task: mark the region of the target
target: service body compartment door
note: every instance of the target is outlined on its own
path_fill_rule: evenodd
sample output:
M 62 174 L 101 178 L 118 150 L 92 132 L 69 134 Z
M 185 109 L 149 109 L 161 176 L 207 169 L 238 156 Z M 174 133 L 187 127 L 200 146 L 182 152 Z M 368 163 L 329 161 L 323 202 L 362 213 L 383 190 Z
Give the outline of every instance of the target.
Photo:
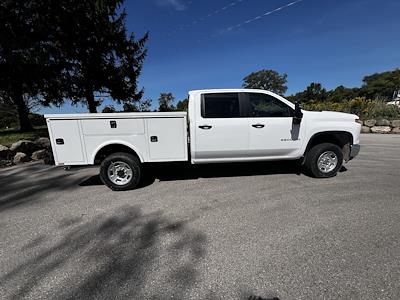
M 49 120 L 51 132 L 51 142 L 53 146 L 53 150 L 55 151 L 54 156 L 57 165 L 60 164 L 70 165 L 85 164 L 85 159 L 81 137 L 81 132 L 78 120 Z
M 148 145 L 149 145 L 149 158 L 151 162 L 164 161 L 185 161 L 188 159 L 187 152 L 187 129 L 186 118 L 148 118 L 146 121 Z

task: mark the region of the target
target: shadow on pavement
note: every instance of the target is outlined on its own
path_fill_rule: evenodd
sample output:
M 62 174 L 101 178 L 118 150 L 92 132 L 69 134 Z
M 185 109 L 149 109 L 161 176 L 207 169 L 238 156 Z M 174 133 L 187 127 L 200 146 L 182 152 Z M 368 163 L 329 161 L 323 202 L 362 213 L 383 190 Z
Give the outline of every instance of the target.
M 185 299 L 198 278 L 196 267 L 203 259 L 206 249 L 206 236 L 189 228 L 187 222 L 175 222 L 165 217 L 161 213 L 143 214 L 139 208 L 134 206 L 120 207 L 111 214 L 96 216 L 86 222 L 85 217 L 63 220 L 52 236 L 41 237 L 36 240 L 28 242 L 21 250 L 22 263 L 0 277 L 0 290 L 9 291 L 7 298 L 19 299 L 26 297 L 40 298 L 87 299 Z
M 72 168 L 69 172 L 57 167 L 51 167 L 38 163 L 34 163 L 18 167 L 11 168 L 0 172 L 0 212 L 9 209 L 33 202 L 45 201 L 50 192 L 55 192 L 60 193 L 78 188 L 80 186 L 90 186 L 103 185 L 98 175 L 95 175 L 85 179 L 81 168 Z M 145 165 L 143 172 L 143 178 L 138 188 L 142 188 L 153 184 L 156 179 L 161 181 L 190 180 L 204 178 L 268 175 L 279 174 L 300 174 L 300 167 L 296 161 L 280 161 L 275 162 L 234 163 L 226 164 L 191 165 L 187 163 L 162 163 Z
M 73 173 L 65 172 L 56 167 L 51 167 L 44 165 L 41 163 L 33 163 L 27 165 L 15 167 L 1 171 L 0 176 L 0 212 L 32 201 L 38 201 L 43 200 L 43 196 L 50 191 L 62 192 L 76 187 L 83 179 L 71 177 Z
M 138 188 L 146 187 L 154 183 L 156 179 L 163 181 L 192 180 L 202 178 L 234 177 L 245 176 L 271 175 L 278 174 L 301 174 L 301 168 L 297 161 L 278 161 L 276 162 L 261 162 L 239 163 L 192 165 L 186 163 L 165 163 L 149 164 L 145 166 L 142 181 Z M 103 185 L 100 179 L 99 175 L 95 175 L 78 184 L 81 186 L 90 186 Z

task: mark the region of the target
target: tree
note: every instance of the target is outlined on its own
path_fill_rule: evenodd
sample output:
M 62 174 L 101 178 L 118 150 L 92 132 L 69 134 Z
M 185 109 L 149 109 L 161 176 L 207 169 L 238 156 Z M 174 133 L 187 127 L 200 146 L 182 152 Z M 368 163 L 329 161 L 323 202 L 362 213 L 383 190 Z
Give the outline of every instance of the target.
M 149 112 L 151 107 L 152 100 L 150 99 L 146 99 L 148 100 L 141 101 L 135 102 L 137 103 L 128 102 L 124 103 L 123 107 L 123 111 L 126 112 Z
M 88 107 L 90 112 L 95 112 L 100 102 L 95 99 L 95 94 L 106 94 L 118 102 L 137 101 L 142 97 L 143 91 L 137 89 L 137 79 L 140 74 L 143 61 L 146 55 L 145 44 L 148 38 L 148 34 L 137 40 L 133 34 L 129 35 L 125 25 L 126 13 L 121 7 L 123 0 L 56 0 L 1 0 L 0 5 L 0 17 L 2 21 L 0 27 L 0 90 L 10 98 L 17 109 L 21 130 L 28 130 L 32 129 L 28 116 L 29 110 L 23 98 L 38 99 L 45 105 L 53 104 L 58 105 L 62 104 L 66 98 L 71 99 L 73 104 L 84 102 Z
M 243 87 L 251 89 L 259 89 L 268 90 L 280 95 L 283 95 L 287 90 L 287 85 L 286 87 L 287 79 L 287 74 L 282 74 L 282 75 L 277 72 L 273 70 L 268 70 L 264 69 L 259 71 L 251 73 L 242 80 L 244 80 Z
M 115 113 L 116 111 L 115 107 L 111 105 L 104 107 L 102 111 L 102 113 Z
M 177 111 L 187 111 L 188 109 L 188 105 L 189 101 L 188 99 L 184 99 L 184 100 L 178 102 L 176 108 Z
M 161 93 L 159 99 L 159 111 L 162 112 L 172 111 L 176 109 L 175 108 L 172 103 L 174 100 L 175 99 L 172 93 Z
M 319 102 L 323 102 L 327 100 L 327 93 L 326 89 L 322 87 L 323 86 L 319 83 L 315 83 L 313 82 L 302 92 L 297 93 L 294 95 L 288 97 L 287 96 L 288 100 L 295 101 L 302 103 Z
M 396 69 L 394 70 L 381 73 L 377 73 L 367 76 L 363 77 L 363 85 L 360 92 L 362 96 L 371 99 L 378 98 L 391 99 L 393 95 L 394 91 L 399 90 L 400 88 L 400 69 Z
M 60 12 L 60 27 L 64 35 L 59 41 L 60 48 L 64 51 L 65 68 L 63 72 L 63 80 L 68 84 L 64 87 L 64 96 L 72 100 L 72 104 L 85 103 L 91 113 L 95 113 L 100 102 L 95 99 L 95 93 L 105 94 L 120 103 L 140 100 L 143 94 L 143 90 L 138 90 L 137 82 L 146 53 L 145 44 L 148 38 L 148 34 L 137 40 L 133 34 L 128 35 L 126 27 L 126 11 L 120 8 L 124 0 L 90 0 L 86 1 L 76 0 L 62 0 L 64 5 Z M 50 97 L 48 103 L 54 103 L 53 97 Z
M 29 108 L 26 103 L 28 99 L 38 97 L 46 86 L 56 79 L 60 71 L 60 67 L 57 60 L 59 54 L 52 39 L 56 36 L 57 28 L 54 21 L 55 17 L 50 4 L 51 0 L 35 1 L 11 0 L 2 0 L 0 3 L 0 17 L 1 21 L 0 30 L 0 90 L 4 97 L 8 98 L 17 111 L 21 131 L 27 131 L 33 129 L 28 117 L 29 113 Z
M 328 91 L 327 94 L 327 101 L 335 102 L 338 103 L 351 99 L 358 97 L 360 90 L 359 88 L 347 88 L 342 85 L 341 85 L 332 90 Z

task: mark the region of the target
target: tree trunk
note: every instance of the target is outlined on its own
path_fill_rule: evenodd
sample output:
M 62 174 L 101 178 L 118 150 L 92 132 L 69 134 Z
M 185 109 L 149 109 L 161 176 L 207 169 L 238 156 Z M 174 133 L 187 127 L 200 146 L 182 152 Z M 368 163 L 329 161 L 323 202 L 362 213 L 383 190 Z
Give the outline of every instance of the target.
M 12 99 L 14 103 L 17 107 L 17 111 L 19 119 L 20 129 L 21 132 L 31 131 L 34 129 L 33 128 L 29 119 L 29 111 L 23 98 L 23 95 L 21 89 L 16 89 L 13 94 L 13 98 Z
M 94 97 L 93 90 L 87 87 L 85 95 L 87 103 L 88 108 L 90 113 L 97 113 L 97 109 L 96 102 Z

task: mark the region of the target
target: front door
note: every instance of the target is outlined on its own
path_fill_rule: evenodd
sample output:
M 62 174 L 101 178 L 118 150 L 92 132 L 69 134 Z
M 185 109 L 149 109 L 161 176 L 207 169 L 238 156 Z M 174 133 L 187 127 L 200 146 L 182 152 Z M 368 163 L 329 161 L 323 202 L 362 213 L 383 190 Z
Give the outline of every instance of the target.
M 286 158 L 298 156 L 302 144 L 305 131 L 302 124 L 293 124 L 293 114 L 294 110 L 284 102 L 268 94 L 258 93 L 246 93 L 246 97 L 249 134 L 249 149 L 248 156 L 254 158 L 258 157 L 263 158 L 285 157 Z
M 201 104 L 201 115 L 196 118 L 196 151 L 195 160 L 208 160 L 221 161 L 225 160 L 238 159 L 245 157 L 248 149 L 248 119 L 242 116 L 241 101 L 238 93 L 214 93 L 202 95 Z

